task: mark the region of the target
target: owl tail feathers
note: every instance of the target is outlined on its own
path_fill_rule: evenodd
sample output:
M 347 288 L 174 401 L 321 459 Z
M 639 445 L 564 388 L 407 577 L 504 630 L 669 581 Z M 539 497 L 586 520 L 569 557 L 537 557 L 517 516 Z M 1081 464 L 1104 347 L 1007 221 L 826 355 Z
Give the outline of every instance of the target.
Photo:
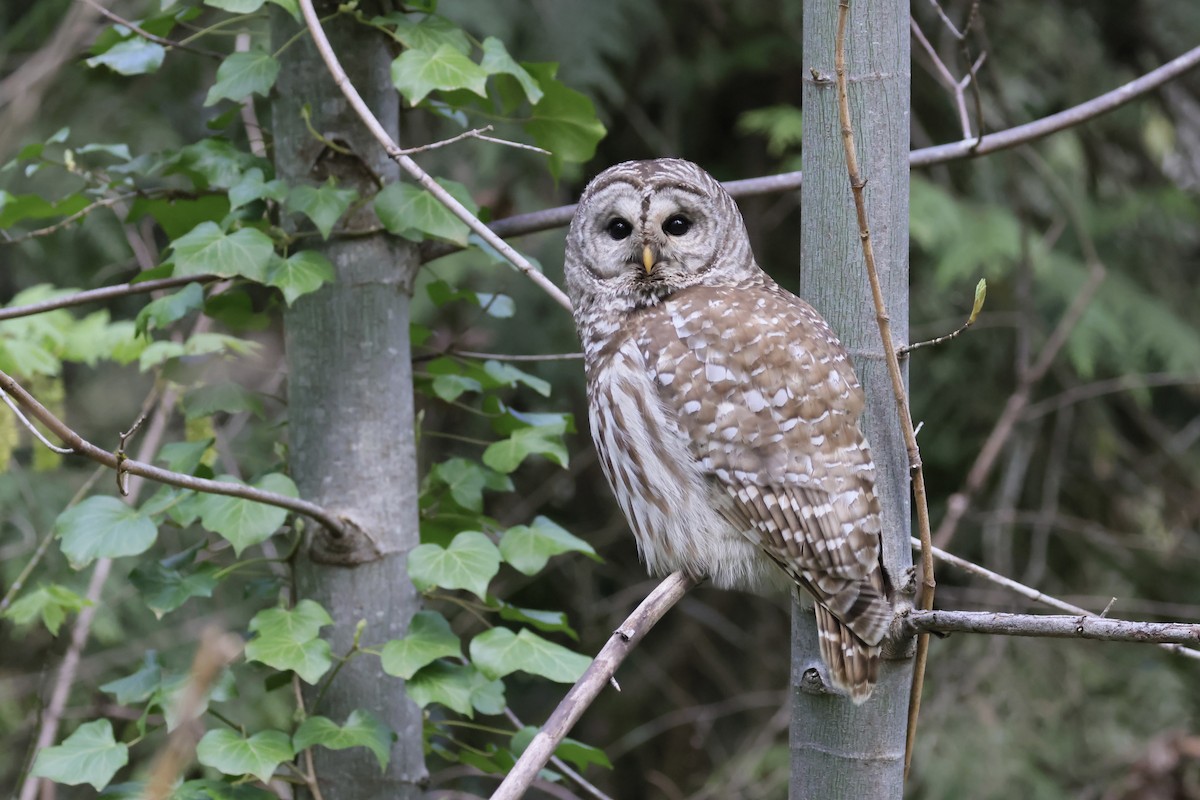
M 869 698 L 877 681 L 880 656 L 880 646 L 867 644 L 829 610 L 819 603 L 815 607 L 820 650 L 834 685 L 846 692 L 856 705 L 861 705 Z

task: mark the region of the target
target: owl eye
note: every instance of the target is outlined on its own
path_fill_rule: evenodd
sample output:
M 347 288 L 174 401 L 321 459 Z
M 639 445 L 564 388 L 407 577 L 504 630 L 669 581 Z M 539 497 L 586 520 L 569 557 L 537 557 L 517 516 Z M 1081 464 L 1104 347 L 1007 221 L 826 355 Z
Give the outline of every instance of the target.
M 632 232 L 632 225 L 627 221 L 621 218 L 614 218 L 608 224 L 606 229 L 610 237 L 615 240 L 623 240 L 629 237 Z
M 663 225 L 663 231 L 669 235 L 674 236 L 681 236 L 687 233 L 691 226 L 691 222 L 685 217 L 677 214 L 667 219 Z

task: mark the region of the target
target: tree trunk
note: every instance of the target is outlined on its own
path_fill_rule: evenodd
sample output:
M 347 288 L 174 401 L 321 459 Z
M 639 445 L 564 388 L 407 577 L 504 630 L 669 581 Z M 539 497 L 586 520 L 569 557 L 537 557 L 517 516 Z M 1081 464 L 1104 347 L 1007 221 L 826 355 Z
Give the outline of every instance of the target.
M 290 463 L 302 496 L 347 515 L 363 532 L 335 542 L 323 531 L 310 530 L 295 570 L 297 596 L 321 602 L 335 621 L 326 631 L 336 657 L 350 650 L 359 621 L 366 621 L 361 644 L 376 645 L 404 635 L 420 600 L 405 571 L 407 553 L 418 544 L 417 479 L 409 334 L 409 300 L 418 263 L 415 247 L 383 234 L 332 240 L 318 247 L 335 266 L 336 282 L 300 299 L 285 315 L 288 374 Z M 370 137 L 332 81 L 307 35 L 285 49 L 273 107 L 277 176 L 293 185 L 334 179 L 340 189 L 354 188 L 363 200 L 399 177 L 397 168 Z M 360 655 L 343 667 L 316 709 L 316 687 L 304 687 L 307 709 L 342 723 L 355 708 L 370 711 L 398 734 L 385 772 L 366 748 L 315 749 L 315 766 L 324 800 L 417 799 L 425 778 L 420 710 L 405 695 L 403 683 L 383 673 L 378 658 Z M 353 83 L 396 140 L 399 97 L 388 80 L 391 57 L 385 36 L 342 16 L 327 24 L 328 37 Z M 301 29 L 292 18 L 274 9 L 271 35 L 277 47 Z M 340 223 L 351 228 L 378 227 L 369 203 Z M 313 129 L 351 154 L 334 151 L 307 131 L 300 109 L 311 107 Z M 316 2 L 317 13 L 324 16 L 336 10 L 337 2 Z M 369 17 L 382 11 L 365 2 L 359 8 Z
M 878 470 L 876 489 L 883 507 L 885 568 L 896 583 L 911 564 L 909 474 L 894 395 L 881 354 L 881 343 L 865 269 L 838 118 L 834 63 L 838 1 L 814 0 L 804 4 L 804 109 L 801 272 L 801 292 L 828 320 L 850 351 L 868 397 L 864 426 Z M 845 43 L 850 106 L 879 273 L 897 346 L 907 341 L 908 328 L 909 44 L 908 5 L 900 0 L 857 0 L 851 7 Z M 890 658 L 885 648 L 879 683 L 870 701 L 859 707 L 842 697 L 813 692 L 805 673 L 820 662 L 812 611 L 793 609 L 792 771 L 790 793 L 791 800 L 902 797 L 904 744 L 912 662 L 908 652 Z

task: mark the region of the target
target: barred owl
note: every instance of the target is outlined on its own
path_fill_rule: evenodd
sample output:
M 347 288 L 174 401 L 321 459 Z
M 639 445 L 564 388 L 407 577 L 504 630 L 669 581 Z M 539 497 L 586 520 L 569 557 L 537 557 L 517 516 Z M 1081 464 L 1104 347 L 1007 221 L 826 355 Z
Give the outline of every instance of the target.
M 875 466 L 858 422 L 865 400 L 846 351 L 822 317 L 812 307 L 776 284 L 755 262 L 739 208 L 719 183 L 697 165 L 677 158 L 621 163 L 599 174 L 584 191 L 568 233 L 564 274 L 585 356 L 591 431 L 604 473 L 634 533 L 642 559 L 654 575 L 680 570 L 721 587 L 761 592 L 798 586 L 814 597 L 821 653 L 834 683 L 859 704 L 869 697 L 877 676 L 880 645 L 894 614 L 881 561 L 879 504 L 874 493 Z

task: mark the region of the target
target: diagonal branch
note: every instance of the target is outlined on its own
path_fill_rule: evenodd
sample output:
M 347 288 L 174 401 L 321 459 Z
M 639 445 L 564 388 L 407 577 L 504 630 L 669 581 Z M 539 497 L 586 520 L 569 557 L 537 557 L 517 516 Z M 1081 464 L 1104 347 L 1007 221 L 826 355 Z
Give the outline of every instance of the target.
M 299 0 L 300 9 L 318 50 L 336 84 L 365 125 L 391 158 L 417 182 L 515 267 L 529 278 L 566 310 L 571 310 L 571 304 L 565 293 L 437 183 L 399 147 L 363 100 L 342 67 L 326 36 L 310 0 Z
M 7 374 L 0 370 L 0 391 L 12 398 L 26 412 L 62 440 L 72 452 L 121 472 L 153 480 L 157 482 L 201 492 L 237 497 L 276 506 L 310 517 L 328 528 L 334 536 L 342 536 L 353 523 L 312 502 L 244 485 L 204 479 L 160 468 L 138 460 L 120 457 L 115 453 L 100 448 L 86 440 L 51 412 Z
M 561 701 L 492 796 L 490 800 L 519 800 L 563 739 L 605 686 L 615 682 L 613 676 L 618 666 L 660 618 L 698 582 L 680 572 L 675 572 L 662 581 L 613 634 L 585 672 Z

